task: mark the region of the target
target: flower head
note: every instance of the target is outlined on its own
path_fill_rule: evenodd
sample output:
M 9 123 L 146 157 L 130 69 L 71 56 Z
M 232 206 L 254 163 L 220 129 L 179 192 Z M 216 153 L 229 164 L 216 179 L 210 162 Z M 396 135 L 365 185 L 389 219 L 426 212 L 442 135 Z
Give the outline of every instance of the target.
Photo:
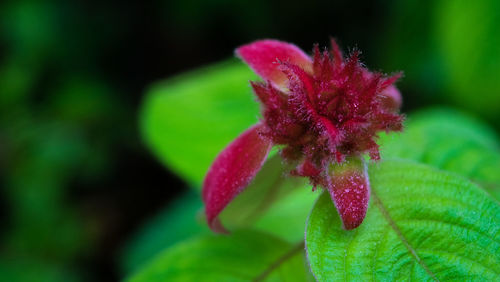
M 402 129 L 403 116 L 397 113 L 401 104 L 401 95 L 393 84 L 401 75 L 388 76 L 370 71 L 361 64 L 357 50 L 346 59 L 333 39 L 332 50 L 322 52 L 315 45 L 312 59 L 294 45 L 274 40 L 260 40 L 238 48 L 236 52 L 265 82 L 251 82 L 255 93 L 262 105 L 262 120 L 239 137 L 217 157 L 204 182 L 203 193 L 209 225 L 215 230 L 224 230 L 216 217 L 232 199 L 247 186 L 261 167 L 272 145 L 280 146 L 283 159 L 296 167 L 291 171 L 292 175 L 308 177 L 313 187 L 320 186 L 329 191 L 342 219 L 344 228 L 351 229 L 360 225 L 366 214 L 370 191 L 369 182 L 362 156 L 367 153 L 373 161 L 380 159 L 376 138 L 379 131 L 398 131 Z

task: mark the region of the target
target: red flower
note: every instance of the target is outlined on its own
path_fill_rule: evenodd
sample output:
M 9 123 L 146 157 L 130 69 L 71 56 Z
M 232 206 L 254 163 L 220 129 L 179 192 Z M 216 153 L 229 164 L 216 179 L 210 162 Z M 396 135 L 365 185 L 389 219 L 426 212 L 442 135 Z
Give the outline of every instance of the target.
M 359 62 L 359 51 L 354 51 L 348 58 L 344 58 L 336 42 L 332 39 L 332 51 L 321 52 L 316 45 L 312 59 L 295 45 L 274 40 L 260 40 L 238 48 L 235 52 L 266 82 L 251 82 L 252 87 L 262 105 L 263 119 L 234 140 L 214 161 L 203 183 L 203 199 L 206 206 L 206 214 L 209 225 L 213 230 L 221 232 L 225 231 L 217 217 L 222 210 L 250 183 L 265 161 L 269 151 L 274 144 L 280 146 L 282 159 L 296 166 L 291 175 L 308 177 L 313 187 L 320 186 L 328 190 L 339 213 L 345 229 L 353 229 L 360 225 L 365 217 L 370 195 L 370 185 L 362 155 L 367 153 L 373 161 L 380 159 L 376 141 L 378 131 L 401 131 L 403 117 L 397 113 L 401 104 L 401 95 L 393 84 L 401 75 L 386 76 L 369 71 Z

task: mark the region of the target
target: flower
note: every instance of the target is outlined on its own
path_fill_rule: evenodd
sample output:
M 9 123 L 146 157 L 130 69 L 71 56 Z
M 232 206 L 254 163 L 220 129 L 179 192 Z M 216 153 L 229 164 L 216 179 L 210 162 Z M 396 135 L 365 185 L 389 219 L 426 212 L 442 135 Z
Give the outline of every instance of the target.
M 401 103 L 401 96 L 394 84 L 401 74 L 389 76 L 367 70 L 359 61 L 359 51 L 354 50 L 348 58 L 344 57 L 336 42 L 332 38 L 332 50 L 321 52 L 316 44 L 312 59 L 295 45 L 275 40 L 260 40 L 238 48 L 235 53 L 252 68 L 265 82 L 250 82 L 262 108 L 262 120 L 244 132 L 218 155 L 208 172 L 203 185 L 203 198 L 207 220 L 212 230 L 220 232 L 225 231 L 217 215 L 250 183 L 262 166 L 272 146 L 277 145 L 284 160 L 295 167 L 289 174 L 296 176 L 308 177 L 314 189 L 318 186 L 328 190 L 340 216 L 344 228 L 348 230 L 360 226 L 366 214 L 370 195 L 370 185 L 363 155 L 368 154 L 372 160 L 380 160 L 376 138 L 379 131 L 402 131 L 403 116 L 398 113 Z

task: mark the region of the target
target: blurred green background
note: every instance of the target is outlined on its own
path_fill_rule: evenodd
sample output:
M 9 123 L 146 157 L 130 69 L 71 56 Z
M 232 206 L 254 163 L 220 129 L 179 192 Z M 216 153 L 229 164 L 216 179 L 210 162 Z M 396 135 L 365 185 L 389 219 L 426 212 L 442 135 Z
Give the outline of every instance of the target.
M 363 51 L 363 61 L 372 69 L 388 72 L 403 70 L 405 75 L 398 85 L 404 96 L 404 112 L 432 105 L 453 106 L 489 122 L 499 132 L 500 122 L 500 0 L 375 1 L 347 1 L 183 0 L 131 2 L 113 1 L 2 1 L 0 8 L 0 281 L 109 281 L 121 279 L 126 274 L 121 259 L 126 242 L 152 217 L 167 222 L 166 211 L 197 195 L 183 194 L 188 185 L 162 166 L 143 144 L 138 126 L 138 112 L 149 84 L 182 72 L 230 58 L 236 46 L 261 38 L 275 38 L 293 42 L 308 52 L 315 42 L 327 47 L 330 35 L 336 37 L 345 49 L 356 47 Z M 184 205 L 187 210 L 196 210 L 200 205 Z M 170 222 L 174 238 L 176 223 Z

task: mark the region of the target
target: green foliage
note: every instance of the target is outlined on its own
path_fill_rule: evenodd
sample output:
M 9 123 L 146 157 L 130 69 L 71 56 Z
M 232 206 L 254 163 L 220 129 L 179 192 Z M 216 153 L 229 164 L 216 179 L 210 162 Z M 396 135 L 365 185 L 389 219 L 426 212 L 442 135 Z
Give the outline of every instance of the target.
M 442 60 L 433 43 L 433 39 L 431 35 L 434 27 L 431 19 L 429 19 L 429 13 L 435 10 L 433 4 L 440 0 L 430 1 L 406 0 L 408 1 L 391 1 L 391 4 L 387 6 L 387 11 L 389 15 L 388 23 L 386 23 L 385 32 L 378 34 L 377 38 L 379 39 L 376 45 L 380 50 L 380 56 L 374 56 L 380 66 L 385 70 L 400 70 L 404 71 L 404 78 L 397 83 L 403 94 L 403 103 L 407 106 L 413 107 L 428 103 L 433 99 L 438 99 L 443 95 L 435 95 L 436 92 L 441 93 L 444 87 L 443 83 L 444 69 Z
M 484 116 L 498 119 L 498 112 L 500 101 L 500 83 L 498 82 L 500 61 L 500 2 L 496 0 L 482 0 L 480 1 L 436 1 L 436 29 L 434 34 L 438 48 L 444 60 L 444 68 L 448 78 L 446 82 L 448 98 L 462 107 L 466 107 Z
M 3 180 L 4 188 L 3 193 L 11 205 L 11 228 L 5 231 L 6 250 L 16 253 L 28 254 L 32 256 L 44 256 L 63 260 L 68 259 L 83 251 L 88 244 L 91 236 L 90 231 L 86 227 L 86 222 L 80 220 L 79 213 L 74 209 L 63 202 L 65 195 L 65 184 L 69 181 L 72 174 L 80 168 L 80 163 L 89 149 L 79 137 L 78 132 L 72 128 L 56 122 L 45 122 L 26 119 L 11 124 L 5 132 L 9 138 L 4 139 L 7 149 L 4 160 L 10 165 L 4 169 L 8 172 Z M 54 236 L 55 228 L 58 235 Z
M 291 243 L 300 242 L 303 238 L 306 219 L 318 194 L 311 192 L 311 188 L 304 179 L 294 178 L 286 178 L 283 174 L 283 166 L 279 157 L 275 156 L 270 158 L 251 185 L 230 204 L 221 215 L 222 222 L 231 230 L 254 227 L 254 229 L 273 234 Z M 126 274 L 138 269 L 164 249 L 186 238 L 210 232 L 202 216 L 203 206 L 201 202 L 201 197 L 197 192 L 191 191 L 184 195 L 153 219 L 132 238 L 123 252 L 122 267 Z
M 145 140 L 149 146 L 160 160 L 174 171 L 199 188 L 205 174 L 209 166 L 217 154 L 238 135 L 251 125 L 256 123 L 259 111 L 252 94 L 248 81 L 256 77 L 246 65 L 232 61 L 219 64 L 185 74 L 155 85 L 151 88 L 143 105 L 141 117 L 141 126 Z
M 319 195 L 318 192 L 312 192 L 310 184 L 300 187 L 285 197 L 274 202 L 274 204 L 255 222 L 254 227 L 259 230 L 263 230 L 276 235 L 291 242 L 296 242 L 303 239 L 305 222 L 314 202 Z
M 379 35 L 380 56 L 377 63 L 387 70 L 404 70 L 405 76 L 399 84 L 401 86 L 405 104 L 411 108 L 437 103 L 454 105 L 495 121 L 499 121 L 498 108 L 500 101 L 500 86 L 498 79 L 500 60 L 500 2 L 495 0 L 465 1 L 453 1 L 447 0 L 425 1 L 407 0 L 409 1 L 391 1 L 387 8 L 388 13 L 384 32 Z
M 381 135 L 382 158 L 405 158 L 428 164 L 440 169 L 457 173 L 466 177 L 479 184 L 499 200 L 500 198 L 500 153 L 498 138 L 493 130 L 473 118 L 454 110 L 438 109 L 420 111 L 410 116 L 403 133 L 399 134 Z
M 81 15 L 81 8 L 61 1 L 44 1 L 23 0 L 19 1 L 3 1 L 0 5 L 0 39 L 3 59 L 0 63 L 0 179 L 2 205 L 6 201 L 6 230 L 2 230 L 2 259 L 0 263 L 0 281 L 72 281 L 81 274 L 68 273 L 71 266 L 96 256 L 95 247 L 96 236 L 102 237 L 103 220 L 107 216 L 100 212 L 96 213 L 92 202 L 78 190 L 82 187 L 87 189 L 109 171 L 109 166 L 115 150 L 135 139 L 130 132 L 133 127 L 133 116 L 116 94 L 111 86 L 112 82 L 101 76 L 89 46 L 84 43 L 90 39 L 78 27 L 76 15 Z M 85 22 L 81 27 L 88 28 L 89 23 Z M 122 128 L 129 129 L 125 135 Z
M 312 205 L 319 194 L 311 192 L 311 188 L 306 179 L 296 178 L 292 178 L 285 176 L 287 169 L 283 164 L 281 158 L 276 155 L 267 160 L 264 166 L 250 185 L 228 205 L 221 215 L 222 222 L 231 229 L 254 226 L 257 230 L 264 230 L 292 242 L 296 242 L 302 239 L 305 221 Z
M 247 66 L 239 62 L 229 61 L 168 80 L 152 87 L 143 107 L 141 122 L 144 137 L 149 146 L 165 164 L 199 189 L 208 168 L 215 157 L 223 148 L 248 127 L 256 122 L 259 112 L 248 82 L 256 77 Z M 305 181 L 298 179 L 291 179 L 284 177 L 283 172 L 285 171 L 280 159 L 271 157 L 251 185 L 228 206 L 221 216 L 223 222 L 231 229 L 253 226 L 260 230 L 265 230 L 293 242 L 302 238 L 305 220 L 312 204 L 317 196 Z
M 371 164 L 370 174 L 373 193 L 367 217 L 360 228 L 349 232 L 343 230 L 337 213 L 328 193 L 324 193 L 315 204 L 307 225 L 308 255 L 313 272 L 320 281 L 355 279 L 365 280 L 428 279 L 494 279 L 497 275 L 500 258 L 498 238 L 500 231 L 500 206 L 477 186 L 476 183 L 498 199 L 500 188 L 500 156 L 497 136 L 492 130 L 473 118 L 453 110 L 432 109 L 410 115 L 404 132 L 380 136 L 382 160 L 400 159 Z M 304 180 L 284 177 L 283 172 L 290 170 L 273 153 L 250 186 L 229 205 L 221 215 L 222 222 L 231 230 L 240 230 L 228 237 L 202 236 L 171 246 L 181 238 L 170 239 L 165 233 L 172 229 L 191 238 L 193 230 L 204 233 L 208 230 L 192 229 L 190 224 L 172 226 L 166 221 L 182 217 L 182 208 L 177 208 L 160 223 L 151 224 L 135 246 L 128 250 L 128 270 L 139 269 L 131 281 L 162 280 L 187 281 L 199 279 L 198 273 L 208 273 L 204 279 L 225 280 L 249 280 L 258 276 L 250 262 L 245 276 L 235 276 L 237 267 L 224 267 L 229 264 L 256 260 L 264 254 L 256 248 L 252 256 L 239 246 L 241 253 L 232 253 L 233 260 L 227 261 L 228 246 L 251 245 L 251 236 L 263 237 L 263 233 L 280 237 L 280 243 L 289 246 L 301 240 L 306 217 L 318 196 Z M 247 68 L 231 61 L 222 64 L 184 75 L 157 85 L 151 90 L 142 112 L 142 127 L 145 140 L 161 160 L 195 186 L 199 187 L 208 168 L 217 153 L 246 128 L 257 120 L 258 111 L 246 82 L 250 78 Z M 196 223 L 193 212 L 188 207 L 192 225 Z M 159 249 L 167 247 L 166 251 L 158 255 Z M 285 259 L 281 267 L 285 267 L 289 262 Z
M 130 273 L 136 270 L 166 248 L 187 238 L 204 233 L 210 232 L 205 223 L 201 223 L 197 218 L 203 210 L 203 206 L 201 202 L 201 196 L 196 191 L 189 191 L 167 207 L 164 211 L 151 220 L 135 234 L 127 245 L 123 252 L 122 261 L 122 267 L 125 273 Z
M 372 280 L 410 280 L 425 281 L 434 279 L 443 280 L 483 280 L 492 281 L 498 279 L 500 272 L 500 206 L 480 189 L 469 181 L 450 173 L 441 172 L 431 167 L 405 161 L 386 161 L 370 166 L 372 197 L 366 219 L 360 227 L 352 231 L 344 231 L 328 193 L 323 193 L 313 208 L 307 225 L 306 238 L 307 251 L 312 271 L 319 281 Z
M 28 95 L 28 91 L 32 86 L 35 79 L 35 75 L 32 69 L 28 70 L 22 66 L 22 63 L 12 59 L 0 66 L 0 94 L 0 109 L 4 110 L 10 107 L 19 107 L 18 103 L 24 100 Z
M 98 125 L 109 124 L 116 126 L 124 121 L 119 119 L 124 116 L 124 112 L 126 108 L 123 102 L 116 95 L 115 91 L 106 83 L 95 77 L 84 75 L 73 74 L 63 77 L 50 97 L 50 102 L 45 111 L 52 116 L 56 116 L 62 120 L 76 124 L 82 127 L 97 127 Z M 108 114 L 113 112 L 113 115 Z
M 41 281 L 48 282 L 72 282 L 83 281 L 82 276 L 72 271 L 70 267 L 62 265 L 51 264 L 45 261 L 15 258 L 9 257 L 0 257 L 0 277 L 2 281 L 17 282 L 37 282 Z
M 11 1 L 2 6 L 0 25 L 9 42 L 8 46 L 13 52 L 27 57 L 31 60 L 38 60 L 45 59 L 44 56 L 54 47 L 56 38 L 60 35 L 60 27 L 57 22 L 57 6 L 49 1 L 32 1 Z
M 304 260 L 302 244 L 294 246 L 279 239 L 262 233 L 248 230 L 240 230 L 228 236 L 205 235 L 181 243 L 162 252 L 150 263 L 127 280 L 131 282 L 152 281 L 249 281 L 259 278 L 269 281 L 308 281 L 309 277 L 308 270 Z

